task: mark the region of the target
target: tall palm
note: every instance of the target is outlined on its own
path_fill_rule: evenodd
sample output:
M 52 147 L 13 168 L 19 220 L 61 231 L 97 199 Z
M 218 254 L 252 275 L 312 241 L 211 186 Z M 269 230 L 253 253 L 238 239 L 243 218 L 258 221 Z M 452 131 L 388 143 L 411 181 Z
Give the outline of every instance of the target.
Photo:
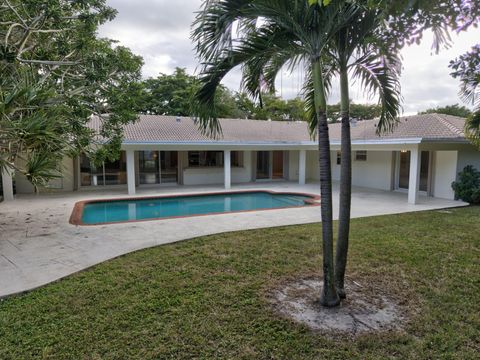
M 341 113 L 341 164 L 338 235 L 336 246 L 335 267 L 335 281 L 337 292 L 342 299 L 346 296 L 344 285 L 349 239 L 352 179 L 352 157 L 349 107 L 350 103 L 349 92 L 349 74 L 360 81 L 361 85 L 369 92 L 374 95 L 378 95 L 381 108 L 381 113 L 377 126 L 377 134 L 388 131 L 394 127 L 398 120 L 401 99 L 399 79 L 400 73 L 400 61 L 396 50 L 389 48 L 382 33 L 384 23 L 378 10 L 347 3 L 342 11 L 352 12 L 348 9 L 355 6 L 357 10 L 347 23 L 335 33 L 326 51 L 331 62 L 329 70 L 340 77 Z
M 243 70 L 242 84 L 247 92 L 255 98 L 259 98 L 263 86 L 273 89 L 276 76 L 283 66 L 305 65 L 307 70 L 306 89 L 314 109 L 315 127 L 318 133 L 319 153 L 322 231 L 323 245 L 323 288 L 320 303 L 325 306 L 334 306 L 339 304 L 339 298 L 335 289 L 334 278 L 331 165 L 329 135 L 326 114 L 326 88 L 322 58 L 325 46 L 330 42 L 332 35 L 354 16 L 355 8 L 343 11 L 344 1 L 331 1 L 328 6 L 316 4 L 311 6 L 306 0 L 206 0 L 193 25 L 192 39 L 196 42 L 196 50 L 203 64 L 201 76 L 201 86 L 195 96 L 193 109 L 200 128 L 207 133 L 218 135 L 221 131 L 216 115 L 215 102 L 215 92 L 224 76 L 240 64 Z M 241 35 L 236 40 L 232 36 L 232 29 L 236 23 Z

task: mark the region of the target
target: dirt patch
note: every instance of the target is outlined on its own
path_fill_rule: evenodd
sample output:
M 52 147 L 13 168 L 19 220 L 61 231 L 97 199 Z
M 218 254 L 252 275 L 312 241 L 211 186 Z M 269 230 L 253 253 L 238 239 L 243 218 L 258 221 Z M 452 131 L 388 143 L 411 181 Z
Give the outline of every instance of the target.
M 275 290 L 272 299 L 275 307 L 282 315 L 301 323 L 313 330 L 336 334 L 341 333 L 353 336 L 366 333 L 399 330 L 404 326 L 406 319 L 405 313 L 394 297 L 387 294 L 381 294 L 378 290 L 374 292 L 366 286 L 356 281 L 348 281 L 346 285 L 347 296 L 337 308 L 326 308 L 320 305 L 319 301 L 322 284 L 318 279 L 310 278 L 292 281 Z

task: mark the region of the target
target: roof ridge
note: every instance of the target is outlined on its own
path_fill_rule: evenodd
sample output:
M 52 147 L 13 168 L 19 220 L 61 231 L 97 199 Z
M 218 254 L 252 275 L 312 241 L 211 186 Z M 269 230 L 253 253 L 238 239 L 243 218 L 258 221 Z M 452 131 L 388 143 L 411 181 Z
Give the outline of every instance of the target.
M 458 129 L 458 128 L 438 114 L 436 113 L 431 114 L 436 117 L 440 122 L 456 135 L 463 136 L 464 136 L 464 134 L 463 130 Z

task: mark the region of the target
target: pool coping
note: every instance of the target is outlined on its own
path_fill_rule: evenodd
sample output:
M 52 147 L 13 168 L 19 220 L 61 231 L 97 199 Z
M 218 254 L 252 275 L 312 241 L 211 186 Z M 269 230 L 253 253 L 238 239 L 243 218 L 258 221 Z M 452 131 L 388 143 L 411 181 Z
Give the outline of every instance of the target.
M 217 215 L 236 213 L 243 213 L 250 212 L 274 210 L 298 208 L 302 208 L 306 206 L 320 206 L 320 196 L 315 194 L 299 192 L 263 190 L 241 190 L 237 191 L 225 191 L 200 193 L 174 194 L 170 195 L 135 197 L 127 197 L 100 199 L 84 200 L 76 202 L 69 219 L 69 223 L 76 226 L 90 226 L 109 225 L 122 224 L 134 222 L 140 222 L 160 220 L 175 219 L 193 217 Z M 291 206 L 270 208 L 247 210 L 220 212 L 216 212 L 201 214 L 184 215 L 143 219 L 108 222 L 89 224 L 83 223 L 82 218 L 83 212 L 85 205 L 92 203 L 115 201 L 123 201 L 157 199 L 163 199 L 183 197 L 202 196 L 214 195 L 252 193 L 253 192 L 257 193 L 260 192 L 278 195 L 296 195 L 309 197 L 309 199 L 304 199 L 305 205 L 299 206 Z

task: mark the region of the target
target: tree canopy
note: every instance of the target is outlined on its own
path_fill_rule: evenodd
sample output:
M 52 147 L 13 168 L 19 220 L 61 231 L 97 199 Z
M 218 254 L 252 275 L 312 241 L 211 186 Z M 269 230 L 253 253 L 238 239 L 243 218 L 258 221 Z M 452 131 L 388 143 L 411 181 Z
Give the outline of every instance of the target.
M 472 114 L 471 110 L 464 106 L 462 106 L 458 104 L 457 104 L 452 105 L 440 106 L 434 108 L 430 108 L 420 112 L 417 113 L 419 114 L 423 114 L 436 113 L 456 116 L 466 118 Z
M 466 136 L 476 145 L 480 148 L 480 44 L 476 44 L 470 51 L 454 60 L 449 65 L 452 70 L 451 76 L 460 80 L 461 85 L 460 88 L 460 94 L 463 98 L 465 102 L 472 104 L 475 108 L 474 112 L 469 115 L 466 122 L 465 129 Z
M 99 161 L 107 157 L 113 158 L 118 154 L 123 124 L 135 120 L 138 108 L 137 103 L 141 97 L 140 72 L 143 62 L 142 58 L 133 54 L 128 48 L 117 46 L 113 40 L 96 38 L 96 32 L 99 25 L 114 18 L 116 11 L 106 5 L 106 0 L 63 1 L 59 0 L 5 0 L 0 7 L 0 69 L 2 73 L 0 93 L 0 168 L 15 169 L 25 174 L 36 185 L 44 185 L 59 170 L 61 156 L 85 151 L 94 153 Z M 99 134 L 94 134 L 87 126 L 91 115 L 102 116 L 102 124 Z

